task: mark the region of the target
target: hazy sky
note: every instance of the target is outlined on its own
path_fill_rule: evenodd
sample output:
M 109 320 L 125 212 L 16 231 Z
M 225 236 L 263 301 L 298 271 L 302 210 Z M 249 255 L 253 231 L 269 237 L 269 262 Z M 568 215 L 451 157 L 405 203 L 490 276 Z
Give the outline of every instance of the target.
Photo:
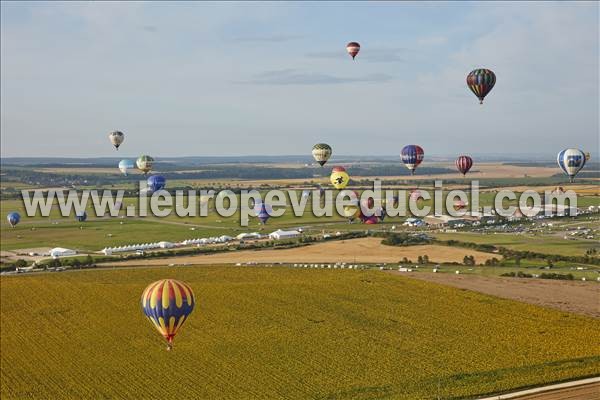
M 143 153 L 158 156 L 172 156 L 298 154 L 308 153 L 315 142 L 331 143 L 336 154 L 397 155 L 404 144 L 420 143 L 428 154 L 447 155 L 458 153 L 554 153 L 565 147 L 580 147 L 598 158 L 599 112 L 599 8 L 597 2 L 579 3 L 467 3 L 366 3 L 151 3 L 1 2 L 1 156 L 135 156 Z M 465 85 L 466 74 L 478 67 L 490 68 L 497 74 L 497 84 L 482 106 Z M 107 133 L 116 129 L 124 131 L 126 140 L 117 154 L 109 143 Z M 359 41 L 363 47 L 355 62 L 344 52 L 346 42 Z

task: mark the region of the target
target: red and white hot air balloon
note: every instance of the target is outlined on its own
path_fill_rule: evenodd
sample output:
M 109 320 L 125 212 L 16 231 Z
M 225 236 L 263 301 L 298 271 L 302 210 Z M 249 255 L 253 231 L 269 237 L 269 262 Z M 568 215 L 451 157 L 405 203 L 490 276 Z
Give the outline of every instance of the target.
M 473 160 L 470 156 L 462 155 L 456 159 L 455 163 L 458 170 L 461 174 L 462 173 L 464 177 L 466 174 L 471 168 L 473 164 Z
M 352 58 L 354 60 L 357 54 L 359 53 L 360 49 L 360 44 L 356 42 L 351 42 L 347 44 L 346 49 L 348 53 Z

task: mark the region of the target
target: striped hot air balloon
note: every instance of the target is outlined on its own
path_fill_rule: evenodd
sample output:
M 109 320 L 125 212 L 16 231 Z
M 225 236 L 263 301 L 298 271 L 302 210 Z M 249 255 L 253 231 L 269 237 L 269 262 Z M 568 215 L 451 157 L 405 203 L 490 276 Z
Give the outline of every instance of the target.
M 328 144 L 322 143 L 318 143 L 313 146 L 312 151 L 313 158 L 322 166 L 328 161 L 332 154 L 332 148 Z
M 123 132 L 119 131 L 111 131 L 108 136 L 110 141 L 117 150 L 124 140 L 124 136 Z
M 473 161 L 471 157 L 466 155 L 461 155 L 456 159 L 455 163 L 458 170 L 461 174 L 462 173 L 464 177 L 466 174 L 471 168 L 473 164 Z
M 557 162 L 559 166 L 569 177 L 570 182 L 572 182 L 577 174 L 584 166 L 588 158 L 584 152 L 578 149 L 574 148 L 569 148 L 559 152 L 557 158 Z
M 149 320 L 167 341 L 167 350 L 171 350 L 173 343 L 173 339 L 194 308 L 195 304 L 195 299 L 194 294 L 190 286 L 183 282 L 171 279 L 163 279 L 150 284 L 143 292 L 141 298 L 141 306 L 144 313 Z
M 477 96 L 480 101 L 480 104 L 482 104 L 485 97 L 491 91 L 494 86 L 496 82 L 496 77 L 493 71 L 486 69 L 475 69 L 469 73 L 466 80 L 468 86 L 473 93 Z
M 360 44 L 356 42 L 349 42 L 346 47 L 346 49 L 348 53 L 352 58 L 354 60 L 357 54 L 359 53 L 360 49 Z
M 410 171 L 413 176 L 416 168 L 422 163 L 424 156 L 424 151 L 420 146 L 416 145 L 406 145 L 401 151 L 401 160 Z

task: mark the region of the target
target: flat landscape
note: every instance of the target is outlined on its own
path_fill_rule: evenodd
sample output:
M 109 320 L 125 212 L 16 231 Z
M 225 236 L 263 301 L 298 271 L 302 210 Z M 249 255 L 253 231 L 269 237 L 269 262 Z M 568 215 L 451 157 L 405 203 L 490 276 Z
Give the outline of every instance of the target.
M 473 255 L 479 263 L 492 258 L 492 254 L 466 249 L 434 245 L 427 245 L 400 247 L 382 245 L 380 238 L 372 237 L 368 238 L 325 242 L 298 248 L 242 251 L 231 251 L 215 254 L 190 256 L 174 257 L 169 258 L 169 262 L 178 263 L 201 264 L 226 264 L 251 262 L 266 263 L 335 263 L 339 262 L 354 263 L 398 263 L 405 257 L 415 262 L 419 256 L 428 255 L 432 262 L 462 262 L 465 255 Z M 143 265 L 164 265 L 166 261 L 159 259 L 154 260 L 143 260 Z M 140 265 L 140 260 L 123 261 L 109 264 L 111 265 Z
M 2 398 L 87 398 L 116 397 L 127 399 L 170 397 L 175 391 L 181 398 L 286 398 L 359 399 L 363 398 L 430 399 L 460 399 L 600 374 L 599 320 L 377 271 L 327 270 L 201 266 L 184 268 L 145 268 L 73 272 L 0 278 L 3 328 L 0 344 L 3 365 L 1 377 Z M 169 277 L 187 281 L 196 293 L 197 307 L 176 339 L 174 351 L 166 352 L 164 342 L 142 315 L 138 298 L 148 282 Z

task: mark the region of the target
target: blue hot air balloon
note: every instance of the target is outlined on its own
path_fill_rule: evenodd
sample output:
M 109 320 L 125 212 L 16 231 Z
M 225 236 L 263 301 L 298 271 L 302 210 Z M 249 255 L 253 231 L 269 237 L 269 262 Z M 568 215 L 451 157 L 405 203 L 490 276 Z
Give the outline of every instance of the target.
M 87 214 L 84 210 L 84 212 L 76 214 L 75 219 L 79 222 L 85 222 L 87 219 Z
M 12 212 L 7 215 L 8 224 L 9 223 L 11 227 L 14 227 L 19 223 L 20 219 L 20 214 L 17 212 Z
M 134 162 L 131 160 L 124 159 L 120 161 L 118 165 L 119 170 L 126 176 L 127 176 L 128 169 L 129 170 L 133 168 L 134 168 Z
M 270 217 L 273 211 L 271 206 L 267 204 L 260 202 L 256 202 L 254 208 L 254 209 L 255 214 L 259 220 L 262 224 L 266 224 L 267 221 Z
M 414 175 L 415 170 L 418 166 L 423 160 L 424 156 L 424 151 L 420 146 L 416 145 L 406 145 L 401 151 L 401 160 L 410 171 Z
M 159 175 L 153 175 L 148 178 L 147 182 L 148 190 L 152 192 L 156 192 L 161 190 L 165 188 L 166 184 L 166 180 L 163 176 Z

